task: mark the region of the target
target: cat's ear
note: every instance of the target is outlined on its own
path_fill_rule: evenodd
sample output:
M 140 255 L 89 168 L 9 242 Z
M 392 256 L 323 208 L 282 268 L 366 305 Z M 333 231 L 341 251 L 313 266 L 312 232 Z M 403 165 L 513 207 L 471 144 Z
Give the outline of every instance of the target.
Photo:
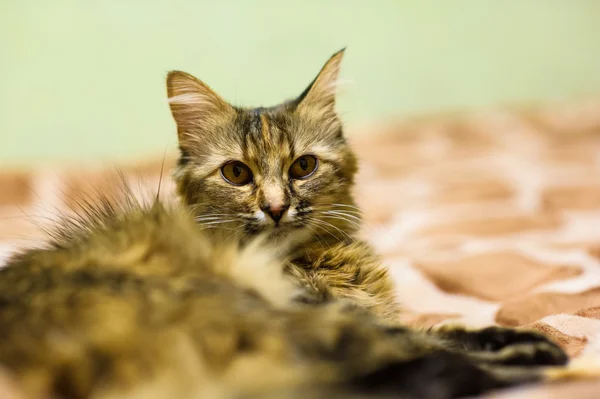
M 208 86 L 193 76 L 187 73 L 179 71 L 171 71 L 167 77 L 167 86 L 168 100 L 172 114 L 176 122 L 178 130 L 179 141 L 184 143 L 187 139 L 209 131 L 217 124 L 221 123 L 225 117 L 226 118 L 234 112 L 233 107 L 226 102 Z
M 325 64 L 317 76 L 313 81 L 298 98 L 296 101 L 298 108 L 307 108 L 324 112 L 335 112 L 335 103 L 337 91 L 338 81 L 341 64 L 345 50 L 345 48 L 333 54 Z

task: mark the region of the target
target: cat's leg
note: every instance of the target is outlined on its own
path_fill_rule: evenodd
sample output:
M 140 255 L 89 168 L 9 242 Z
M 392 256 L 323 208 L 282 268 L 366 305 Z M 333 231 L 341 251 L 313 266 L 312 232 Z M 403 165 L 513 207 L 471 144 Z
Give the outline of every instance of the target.
M 436 399 L 446 399 L 479 394 L 493 389 L 541 380 L 542 376 L 541 368 L 530 367 L 518 373 L 508 373 L 497 367 L 490 367 L 462 352 L 446 348 L 443 341 L 427 334 L 404 327 L 391 327 L 379 324 L 368 312 L 349 312 L 344 304 L 332 303 L 314 307 L 310 306 L 299 312 L 287 314 L 285 325 L 289 338 L 285 341 L 292 343 L 293 351 L 312 364 L 317 373 L 316 380 L 327 377 L 322 383 L 332 383 L 344 389 L 363 392 L 372 395 L 393 395 L 402 397 Z
M 345 298 L 345 311 L 351 313 L 373 312 L 388 324 L 395 325 L 394 319 L 399 307 L 394 302 L 388 275 L 380 270 L 375 263 L 354 263 L 349 253 L 340 252 L 337 257 L 322 257 L 319 262 L 315 262 L 315 268 L 310 270 L 298 269 L 296 273 L 302 277 L 297 279 L 309 287 L 300 301 L 309 304 L 327 303 L 340 298 Z M 471 358 L 483 363 L 506 365 L 565 365 L 569 359 L 561 348 L 542 334 L 531 331 L 497 327 L 490 327 L 478 330 L 455 326 L 447 326 L 428 332 L 431 336 L 439 339 L 442 344 L 450 350 L 467 353 Z M 379 287 L 385 287 L 384 294 L 372 295 L 377 286 L 369 284 L 375 275 L 382 280 Z M 341 256 L 345 262 L 339 261 Z M 383 298 L 382 302 L 377 301 Z
M 351 386 L 363 392 L 387 394 L 398 394 L 402 397 L 436 399 L 444 399 L 478 395 L 494 390 L 514 386 L 541 381 L 544 377 L 541 368 L 531 368 L 521 369 L 517 371 L 512 368 L 486 367 L 461 354 L 442 350 L 423 355 L 407 361 L 392 362 L 351 380 Z
M 531 330 L 506 328 L 494 326 L 481 329 L 469 329 L 464 327 L 448 325 L 429 331 L 429 333 L 444 342 L 449 348 L 467 353 L 471 357 L 482 362 L 495 364 L 528 366 L 533 365 L 546 365 L 550 366 L 565 365 L 568 361 L 568 357 L 561 347 L 542 334 Z
M 361 241 L 335 243 L 327 247 L 319 247 L 315 250 L 296 260 L 288 265 L 287 272 L 303 285 L 311 295 L 307 302 L 323 302 L 335 299 L 346 299 L 372 312 L 381 318 L 389 322 L 396 322 L 399 311 L 399 307 L 394 294 L 394 284 L 387 269 L 369 245 Z

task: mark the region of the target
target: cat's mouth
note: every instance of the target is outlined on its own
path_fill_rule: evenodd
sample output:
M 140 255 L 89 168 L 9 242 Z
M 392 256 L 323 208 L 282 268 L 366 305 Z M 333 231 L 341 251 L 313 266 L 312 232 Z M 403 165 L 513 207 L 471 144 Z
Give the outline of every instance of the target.
M 278 222 L 270 225 L 265 225 L 262 230 L 269 233 L 270 235 L 277 236 L 281 236 L 291 232 L 296 229 L 291 222 Z
M 302 225 L 296 221 L 281 221 L 283 220 L 277 222 L 263 223 L 258 222 L 250 223 L 246 226 L 246 233 L 251 235 L 268 234 L 269 237 L 273 238 L 277 238 L 284 237 L 296 231 L 302 230 Z

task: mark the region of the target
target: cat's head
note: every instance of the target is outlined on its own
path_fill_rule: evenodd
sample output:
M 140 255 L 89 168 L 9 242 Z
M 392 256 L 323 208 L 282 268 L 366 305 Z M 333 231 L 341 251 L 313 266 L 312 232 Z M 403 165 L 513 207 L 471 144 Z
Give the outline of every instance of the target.
M 335 109 L 336 85 L 344 50 L 331 57 L 314 80 L 298 98 L 270 108 L 240 108 L 230 105 L 204 83 L 187 73 L 175 71 L 168 74 L 167 84 L 170 107 L 177 126 L 181 155 L 175 174 L 179 193 L 187 204 L 191 206 L 200 223 L 208 228 L 225 228 L 245 234 L 267 233 L 274 237 L 285 236 L 292 232 L 304 232 L 309 235 L 332 236 L 341 239 L 356 228 L 359 217 L 350 192 L 357 167 L 356 160 L 342 133 L 342 126 Z

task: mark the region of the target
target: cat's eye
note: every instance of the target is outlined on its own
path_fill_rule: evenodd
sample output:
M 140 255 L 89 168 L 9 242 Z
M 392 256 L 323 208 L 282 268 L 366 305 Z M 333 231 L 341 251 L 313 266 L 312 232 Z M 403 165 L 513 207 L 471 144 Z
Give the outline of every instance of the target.
M 225 181 L 233 185 L 240 186 L 248 184 L 252 181 L 252 173 L 248 166 L 238 161 L 232 161 L 227 163 L 221 167 L 221 174 Z
M 317 158 L 311 155 L 303 155 L 294 161 L 290 168 L 289 172 L 290 176 L 294 179 L 305 179 L 309 177 L 316 171 L 318 164 Z

